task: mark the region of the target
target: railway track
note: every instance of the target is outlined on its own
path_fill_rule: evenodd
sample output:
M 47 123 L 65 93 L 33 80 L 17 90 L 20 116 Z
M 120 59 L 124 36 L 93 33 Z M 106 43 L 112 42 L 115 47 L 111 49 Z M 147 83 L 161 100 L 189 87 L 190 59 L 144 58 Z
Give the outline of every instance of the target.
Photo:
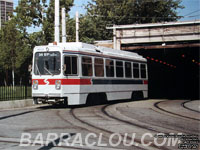
M 185 118 L 197 121 L 200 121 L 200 119 L 187 116 L 183 115 L 185 114 L 180 114 L 166 109 L 159 106 L 159 104 L 163 103 L 161 102 L 163 101 L 159 102 L 158 102 L 154 104 L 155 107 L 160 110 L 164 112 L 166 112 L 170 114 Z M 194 110 L 186 107 L 185 104 L 186 103 L 191 102 L 189 101 L 185 101 L 181 103 L 181 105 L 182 107 L 191 111 L 193 111 L 199 113 L 200 113 L 200 112 Z
M 97 116 L 99 117 L 99 116 L 105 119 L 106 118 L 117 121 L 117 122 L 123 126 L 124 125 L 128 126 L 126 127 L 128 128 L 132 127 L 133 128 L 141 129 L 147 132 L 154 133 L 152 134 L 161 133 L 167 133 L 167 132 L 162 132 L 167 130 L 163 130 L 163 128 L 159 130 L 161 127 L 157 128 L 151 127 L 150 123 L 149 125 L 141 122 L 139 123 L 134 123 L 134 121 L 130 121 L 130 119 L 124 119 L 117 117 L 114 115 L 105 110 L 107 109 L 113 105 L 116 105 L 114 104 L 107 104 L 109 105 L 105 105 L 98 107 L 94 111 L 98 112 Z M 88 125 L 87 126 L 88 130 L 95 131 L 95 132 L 100 133 L 100 132 L 105 134 L 107 138 L 112 134 L 116 132 L 114 131 L 109 130 L 102 126 L 97 126 L 93 123 L 90 121 L 89 121 L 83 117 L 79 116 L 78 110 L 76 109 L 72 109 L 71 112 L 72 116 L 82 124 Z M 170 113 L 174 115 L 178 115 L 179 114 L 175 114 L 169 110 L 168 111 L 160 107 L 159 104 L 163 102 L 164 101 L 162 101 L 154 103 L 154 107 L 164 112 Z M 149 147 L 141 147 L 142 149 L 159 149 L 161 148 L 155 145 L 151 145 L 151 148 Z M 135 140 L 137 146 L 133 146 L 132 148 L 138 148 L 138 146 L 141 146 L 140 138 Z M 195 121 L 199 121 L 199 120 L 185 116 L 180 115 L 178 116 L 183 117 L 195 120 Z M 180 131 L 184 134 L 191 134 L 191 132 L 184 131 Z M 173 133 L 169 131 L 173 131 L 172 129 L 163 127 L 168 130 L 168 133 L 169 133 Z M 162 147 L 162 149 L 170 149 L 167 147 Z M 177 129 L 176 133 L 180 133 Z M 128 137 L 129 140 L 131 140 L 131 137 Z M 96 111 L 97 109 L 102 111 Z M 162 112 L 158 112 L 156 113 L 160 113 Z M 95 115 L 95 112 L 94 113 Z M 92 127 L 92 130 L 91 129 Z M 123 138 L 123 135 L 122 136 Z
M 58 124 L 53 126 L 44 127 L 28 126 L 21 132 L 27 132 L 34 133 L 41 132 L 46 133 L 50 131 L 59 133 L 64 132 L 73 131 L 72 140 L 74 139 L 77 133 L 81 133 L 84 139 L 89 133 L 93 133 L 98 136 L 101 135 L 102 143 L 108 145 L 99 145 L 97 143 L 91 147 L 86 144 L 88 143 L 83 143 L 83 147 L 79 145 L 71 146 L 64 145 L 60 146 L 53 146 L 51 142 L 47 145 L 42 147 L 40 145 L 36 145 L 35 149 L 42 150 L 46 148 L 52 149 L 106 149 L 110 150 L 117 149 L 121 149 L 152 150 L 160 149 L 164 150 L 177 149 L 177 144 L 175 147 L 166 145 L 159 146 L 153 141 L 153 137 L 146 136 L 142 142 L 142 137 L 146 132 L 154 136 L 159 133 L 175 133 L 173 134 L 182 133 L 186 135 L 194 134 L 198 134 L 200 121 L 198 118 L 199 112 L 191 110 L 192 109 L 186 106 L 192 101 L 172 101 L 160 100 L 162 101 L 154 100 L 148 100 L 144 101 L 140 101 L 99 105 L 87 107 L 71 107 L 67 109 L 50 107 L 33 109 L 24 111 L 22 110 L 14 111 L 14 114 L 1 116 L 4 121 L 22 116 L 27 116 L 36 115 L 40 117 L 41 114 L 45 116 L 52 112 L 52 118 L 57 118 Z M 10 138 L 10 136 L 2 137 L 0 134 L 0 143 L 19 144 L 21 138 Z M 91 137 L 90 141 L 97 141 L 98 137 Z M 115 146 L 110 145 L 110 137 L 112 137 L 112 142 Z M 157 143 L 161 143 L 164 139 L 158 139 Z M 148 146 L 143 145 L 147 144 L 150 142 L 152 143 Z M 123 139 L 119 141 L 119 135 Z M 58 138 L 53 142 L 59 142 Z M 124 138 L 126 141 L 127 146 L 124 143 Z M 135 137 L 133 139 L 133 133 L 135 133 Z M 133 141 L 134 139 L 134 143 L 130 144 Z M 175 124 L 171 123 L 175 121 Z M 188 121 L 189 125 L 186 125 Z
M 96 134 L 98 134 L 102 133 L 104 137 L 104 140 L 108 140 L 111 135 L 117 133 L 109 130 L 104 129 L 103 125 L 102 127 L 99 127 L 91 123 L 84 120 L 77 116 L 76 112 L 74 112 L 78 110 L 76 109 L 72 109 L 71 112 L 72 116 L 81 123 L 81 126 L 87 125 L 85 126 L 87 129 L 87 130 Z M 135 145 L 130 146 L 132 147 L 128 147 L 125 149 L 146 149 L 143 147 L 144 148 L 139 147 L 138 148 L 139 144 L 138 140 L 134 141 L 136 142 Z M 127 137 L 127 140 L 129 140 L 129 143 L 131 139 L 132 141 L 131 137 Z M 116 138 L 114 138 L 114 140 L 116 143 L 118 139 Z M 125 137 L 122 134 L 120 135 L 123 137 Z M 123 144 L 121 143 L 120 143 L 121 145 Z M 103 107 L 105 106 L 100 106 Z M 106 106 L 108 106 L 107 104 Z M 99 115 L 98 116 L 99 118 Z
M 182 105 L 184 108 L 194 112 L 200 113 L 200 110 L 199 112 L 200 109 L 200 105 L 199 108 L 199 110 L 196 110 L 190 108 L 186 106 L 186 104 L 192 101 L 192 100 L 188 100 L 190 101 L 183 102 Z M 193 100 L 193 101 L 194 101 L 195 100 Z M 196 99 L 196 101 L 197 101 L 197 100 Z

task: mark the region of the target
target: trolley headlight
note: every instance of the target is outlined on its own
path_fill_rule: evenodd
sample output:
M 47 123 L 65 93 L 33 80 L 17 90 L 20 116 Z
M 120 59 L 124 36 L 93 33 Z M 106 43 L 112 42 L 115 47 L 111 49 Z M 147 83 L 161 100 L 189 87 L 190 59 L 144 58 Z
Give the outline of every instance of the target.
M 33 83 L 33 89 L 37 90 L 38 88 L 38 80 L 34 80 Z
M 56 90 L 60 90 L 61 88 L 61 80 L 56 80 L 55 82 L 55 86 Z

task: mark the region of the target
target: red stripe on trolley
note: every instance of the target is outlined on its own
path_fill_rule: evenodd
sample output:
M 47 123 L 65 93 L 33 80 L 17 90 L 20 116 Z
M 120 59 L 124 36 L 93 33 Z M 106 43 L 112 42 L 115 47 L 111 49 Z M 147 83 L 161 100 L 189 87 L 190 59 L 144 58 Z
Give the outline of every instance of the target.
M 91 85 L 91 79 L 62 79 L 61 82 L 62 85 Z
M 91 84 L 91 79 L 32 79 L 32 83 L 33 85 L 34 81 L 38 81 L 38 85 L 55 85 L 56 80 L 60 80 L 62 85 L 91 85 L 92 83 Z
M 143 83 L 144 84 L 148 84 L 148 80 L 144 80 Z

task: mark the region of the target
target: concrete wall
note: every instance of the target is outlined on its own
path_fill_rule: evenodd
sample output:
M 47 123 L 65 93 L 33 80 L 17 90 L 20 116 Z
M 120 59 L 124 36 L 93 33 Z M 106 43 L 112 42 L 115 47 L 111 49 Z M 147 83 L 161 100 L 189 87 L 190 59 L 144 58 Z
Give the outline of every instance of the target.
M 116 26 L 112 27 L 116 29 L 116 41 L 117 49 L 124 49 L 120 46 L 125 45 L 131 45 L 142 46 L 145 44 L 153 45 L 153 43 L 168 43 L 168 42 L 176 44 L 178 42 L 188 42 L 199 41 L 200 39 L 200 21 L 195 21 L 191 22 L 175 22 L 159 24 L 148 24 L 128 25 L 124 25 Z M 196 43 L 199 44 L 199 42 Z

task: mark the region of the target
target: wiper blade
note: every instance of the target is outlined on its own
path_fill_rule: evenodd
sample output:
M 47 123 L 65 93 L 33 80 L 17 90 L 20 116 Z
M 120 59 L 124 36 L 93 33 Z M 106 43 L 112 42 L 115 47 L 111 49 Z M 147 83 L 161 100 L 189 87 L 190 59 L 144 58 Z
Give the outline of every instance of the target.
M 44 68 L 47 72 L 53 76 L 53 72 L 52 74 L 45 66 Z
M 36 64 L 36 68 L 40 76 L 41 76 L 41 74 L 38 67 L 37 62 Z

